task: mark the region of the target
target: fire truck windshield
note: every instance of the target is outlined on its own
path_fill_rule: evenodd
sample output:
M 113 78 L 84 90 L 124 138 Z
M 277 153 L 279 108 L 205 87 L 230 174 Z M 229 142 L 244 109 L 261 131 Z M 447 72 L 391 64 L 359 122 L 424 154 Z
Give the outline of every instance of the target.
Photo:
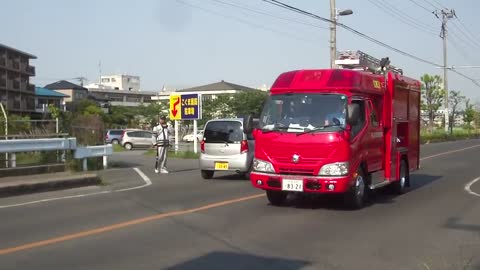
M 265 104 L 260 120 L 260 128 L 264 131 L 304 132 L 309 130 L 330 131 L 337 129 L 344 129 L 345 125 L 347 99 L 345 95 L 335 94 L 323 94 L 299 93 L 297 94 L 282 94 L 269 96 Z

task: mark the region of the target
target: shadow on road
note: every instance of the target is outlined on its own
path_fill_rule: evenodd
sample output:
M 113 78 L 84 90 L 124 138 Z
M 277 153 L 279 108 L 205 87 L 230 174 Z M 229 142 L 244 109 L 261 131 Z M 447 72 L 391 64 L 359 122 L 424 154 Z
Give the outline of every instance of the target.
M 142 164 L 137 163 L 133 162 L 121 161 L 111 161 L 109 165 L 110 168 L 130 168 L 142 166 Z
M 306 266 L 312 264 L 308 262 L 297 260 L 292 260 L 280 258 L 263 257 L 246 254 L 242 254 L 230 252 L 212 252 L 205 255 L 168 268 L 168 270 L 195 270 L 200 269 L 217 270 L 222 270 L 226 269 L 233 270 L 237 269 L 242 270 L 246 269 L 251 270 L 260 269 L 264 270 L 269 269 L 296 270 L 301 269 Z
M 410 175 L 410 182 L 411 184 L 410 191 L 413 191 L 419 189 L 432 183 L 440 179 L 442 176 L 429 175 L 423 174 L 414 174 Z
M 461 230 L 471 232 L 476 232 L 480 233 L 480 225 L 476 224 L 463 224 L 460 222 L 460 218 L 456 217 L 452 217 L 450 218 L 449 218 L 444 226 L 445 227 L 449 229 Z
M 251 180 L 247 179 L 241 175 L 239 174 L 233 173 L 234 174 L 229 174 L 215 175 L 213 178 L 213 180 L 219 181 L 217 180 L 234 181 L 249 181 Z
M 286 206 L 307 209 L 326 209 L 338 211 L 339 210 L 351 211 L 346 205 L 343 195 L 334 195 L 324 194 L 320 195 L 312 194 L 290 194 L 285 205 Z M 395 200 L 399 195 L 394 194 L 391 190 L 389 186 L 376 190 L 370 192 L 365 207 L 367 208 L 376 204 L 390 204 L 395 203 Z M 413 192 L 434 182 L 441 178 L 441 176 L 437 176 L 421 174 L 414 174 L 410 176 L 411 186 L 407 192 Z

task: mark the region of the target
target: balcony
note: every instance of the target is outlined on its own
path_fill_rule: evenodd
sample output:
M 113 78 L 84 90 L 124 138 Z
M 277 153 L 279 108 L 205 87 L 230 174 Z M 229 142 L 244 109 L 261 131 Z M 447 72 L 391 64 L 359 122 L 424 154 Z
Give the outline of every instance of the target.
M 35 92 L 35 85 L 31 84 L 28 84 L 27 89 L 28 92 Z
M 7 84 L 7 80 L 5 79 L 0 79 L 0 88 L 6 88 Z
M 16 61 L 13 61 L 12 65 L 13 69 L 18 70 L 20 70 L 20 63 Z
M 5 67 L 6 65 L 6 58 L 4 57 L 0 57 L 0 66 L 1 66 Z
M 31 76 L 35 76 L 35 67 L 33 66 L 27 66 L 26 69 L 26 73 Z

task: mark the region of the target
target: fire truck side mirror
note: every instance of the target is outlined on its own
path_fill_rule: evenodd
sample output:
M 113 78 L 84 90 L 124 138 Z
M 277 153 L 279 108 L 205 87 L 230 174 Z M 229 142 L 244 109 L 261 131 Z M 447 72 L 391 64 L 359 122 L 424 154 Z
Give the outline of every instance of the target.
M 252 132 L 254 127 L 253 119 L 253 115 L 249 115 L 243 119 L 243 129 L 244 133 L 248 134 Z
M 348 106 L 348 110 L 347 123 L 352 126 L 357 124 L 359 120 L 360 116 L 360 108 L 358 104 L 349 104 Z

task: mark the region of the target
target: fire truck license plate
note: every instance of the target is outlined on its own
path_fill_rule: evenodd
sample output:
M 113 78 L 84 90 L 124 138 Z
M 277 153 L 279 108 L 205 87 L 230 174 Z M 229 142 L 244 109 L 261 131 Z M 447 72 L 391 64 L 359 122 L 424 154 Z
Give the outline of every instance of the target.
M 303 180 L 295 180 L 283 179 L 282 184 L 282 190 L 289 191 L 303 191 Z

